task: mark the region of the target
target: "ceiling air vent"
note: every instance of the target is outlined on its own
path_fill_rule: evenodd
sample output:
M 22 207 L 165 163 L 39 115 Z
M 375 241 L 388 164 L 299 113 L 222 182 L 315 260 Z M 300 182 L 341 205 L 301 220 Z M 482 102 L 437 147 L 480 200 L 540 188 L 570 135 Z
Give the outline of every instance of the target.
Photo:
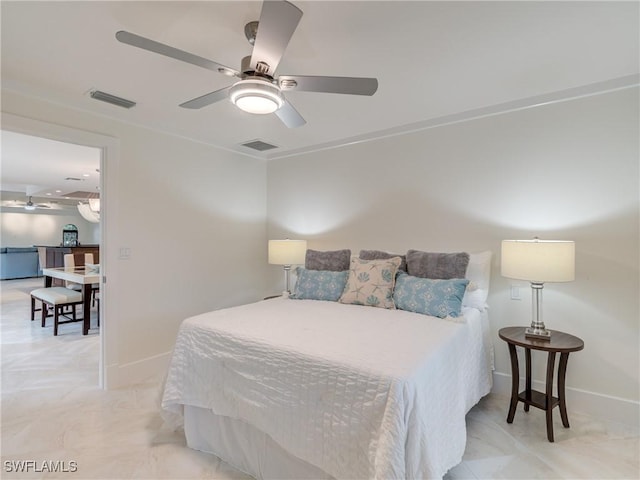
M 260 140 L 255 140 L 244 143 L 241 144 L 241 145 L 254 150 L 260 151 L 260 152 L 269 150 L 277 148 L 279 148 L 278 146 L 270 144 Z
M 115 105 L 121 107 L 129 109 L 135 106 L 137 103 L 126 99 L 97 90 L 94 90 L 89 93 L 91 98 Z

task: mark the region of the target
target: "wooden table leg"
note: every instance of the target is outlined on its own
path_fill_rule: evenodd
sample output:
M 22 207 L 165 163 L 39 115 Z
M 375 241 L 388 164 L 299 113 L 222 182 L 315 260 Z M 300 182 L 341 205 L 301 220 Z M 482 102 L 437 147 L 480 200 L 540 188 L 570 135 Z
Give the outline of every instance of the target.
M 555 361 L 555 352 L 549 352 L 547 367 L 546 390 L 546 417 L 547 435 L 549 442 L 554 442 L 553 425 L 552 415 L 553 407 L 553 381 Z
M 566 429 L 570 427 L 567 414 L 566 409 L 565 386 L 566 371 L 569 353 L 561 353 L 559 364 L 558 375 L 558 383 L 557 385 L 560 413 L 563 425 Z
M 91 284 L 84 284 L 83 287 L 83 335 L 88 335 L 90 326 L 90 315 L 91 293 Z
M 528 401 L 531 401 L 531 390 L 532 392 L 531 377 L 532 372 L 531 369 L 531 348 L 525 348 L 526 381 L 525 396 Z M 530 405 L 527 402 L 524 405 L 524 411 L 528 413 Z
M 48 308 L 46 304 L 45 303 L 41 301 L 41 308 L 42 312 L 41 319 L 41 326 L 44 327 L 46 326 L 46 320 L 48 312 Z M 51 288 L 53 283 L 53 278 L 49 276 L 44 276 L 44 287 L 47 288 Z
M 516 349 L 515 345 L 511 344 L 508 344 L 510 356 L 512 373 L 512 389 L 510 406 L 507 418 L 507 423 L 512 423 L 514 418 L 515 413 L 518 402 L 519 388 L 519 368 Z

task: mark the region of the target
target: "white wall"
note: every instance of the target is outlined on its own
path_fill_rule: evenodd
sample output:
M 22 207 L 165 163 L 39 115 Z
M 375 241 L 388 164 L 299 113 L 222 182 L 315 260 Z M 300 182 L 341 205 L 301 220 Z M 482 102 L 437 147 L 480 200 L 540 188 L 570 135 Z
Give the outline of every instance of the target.
M 184 318 L 201 312 L 261 299 L 265 291 L 266 249 L 265 221 L 266 169 L 264 162 L 197 143 L 28 97 L 9 91 L 2 91 L 3 129 L 11 126 L 6 113 L 50 123 L 29 133 L 44 136 L 58 132 L 62 126 L 111 137 L 106 164 L 102 164 L 103 224 L 105 243 L 100 254 L 107 280 L 103 299 L 105 316 L 104 325 L 107 384 L 111 388 L 145 378 L 151 374 L 162 374 L 174 344 L 177 329 Z M 121 248 L 129 248 L 130 259 L 120 259 Z
M 2 95 L 2 112 L 111 136 L 117 140 L 116 154 L 103 169 L 105 202 L 107 293 L 108 328 L 115 332 L 107 367 L 112 387 L 161 371 L 181 320 L 191 314 L 259 299 L 267 291 L 281 289 L 282 268 L 266 266 L 266 238 L 307 238 L 311 248 L 376 248 L 402 252 L 409 248 L 439 251 L 492 249 L 496 254 L 490 300 L 496 351 L 497 387 L 510 375 L 507 348 L 497 337 L 497 329 L 507 325 L 527 325 L 530 320 L 530 303 L 526 289 L 522 301 L 509 300 L 509 281 L 499 276 L 499 247 L 501 239 L 533 237 L 571 239 L 577 242 L 577 281 L 545 287 L 544 309 L 547 326 L 583 337 L 586 350 L 570 355 L 567 384 L 571 394 L 569 409 L 588 411 L 594 405 L 618 406 L 617 413 L 639 410 L 639 280 L 638 92 L 637 88 L 422 131 L 362 144 L 274 161 L 267 164 L 228 152 L 5 91 Z M 533 374 L 538 381 L 544 377 L 544 367 L 537 355 Z M 120 247 L 131 250 L 131 259 L 119 259 Z
M 17 212 L 13 208 L 0 207 L 0 242 L 3 247 L 24 247 L 36 245 L 45 245 L 56 246 L 61 244 L 63 227 L 68 224 L 75 224 L 78 228 L 78 237 L 81 244 L 98 244 L 100 240 L 100 230 L 99 225 L 88 222 L 78 214 L 68 211 L 43 212 L 38 210 L 31 212 Z
M 409 248 L 433 251 L 479 251 L 490 249 L 494 254 L 490 311 L 496 356 L 495 388 L 507 394 L 510 384 L 510 366 L 507 347 L 496 335 L 501 326 L 530 324 L 530 288 L 523 282 L 522 301 L 510 300 L 509 281 L 499 275 L 500 240 L 515 238 L 571 239 L 576 241 L 576 282 L 546 285 L 544 295 L 544 314 L 547 327 L 575 334 L 585 340 L 585 350 L 570 355 L 567 376 L 570 409 L 622 417 L 638 423 L 639 381 L 639 243 L 638 92 L 635 88 L 484 118 L 379 140 L 270 162 L 268 166 L 268 238 L 307 238 L 310 248 L 323 249 L 351 248 L 354 254 L 364 247 L 404 253 Z M 542 380 L 546 371 L 542 355 L 534 355 L 534 379 Z M 274 281 L 281 281 L 278 272 L 271 270 Z M 616 411 L 601 411 L 603 404 Z

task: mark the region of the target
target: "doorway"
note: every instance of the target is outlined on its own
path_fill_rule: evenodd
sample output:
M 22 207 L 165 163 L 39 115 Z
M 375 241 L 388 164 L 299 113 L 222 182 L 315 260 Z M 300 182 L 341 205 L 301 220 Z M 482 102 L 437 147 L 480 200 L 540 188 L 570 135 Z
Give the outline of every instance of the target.
M 115 342 L 109 340 L 115 337 L 116 326 L 114 319 L 109 318 L 109 308 L 108 291 L 104 282 L 110 264 L 107 249 L 108 237 L 105 233 L 107 226 L 107 210 L 113 203 L 109 198 L 106 177 L 108 171 L 117 167 L 117 140 L 113 138 L 63 126 L 3 113 L 2 118 L 2 130 L 25 135 L 97 149 L 99 156 L 99 181 L 100 213 L 99 228 L 95 239 L 100 247 L 100 260 L 101 300 L 99 304 L 101 325 L 99 338 L 99 366 L 98 385 L 102 388 L 108 388 L 108 380 L 105 366 L 110 364 L 110 358 L 114 358 Z

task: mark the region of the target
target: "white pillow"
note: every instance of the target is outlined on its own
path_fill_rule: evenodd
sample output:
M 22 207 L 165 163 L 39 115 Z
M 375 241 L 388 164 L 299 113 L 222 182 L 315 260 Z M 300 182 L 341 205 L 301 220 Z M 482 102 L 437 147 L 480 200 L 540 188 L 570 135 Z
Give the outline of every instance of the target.
M 481 311 L 487 308 L 486 300 L 488 296 L 490 283 L 492 251 L 485 251 L 478 253 L 470 253 L 470 257 L 465 276 L 470 282 L 468 286 L 462 301 L 462 307 L 468 307 L 475 308 Z

